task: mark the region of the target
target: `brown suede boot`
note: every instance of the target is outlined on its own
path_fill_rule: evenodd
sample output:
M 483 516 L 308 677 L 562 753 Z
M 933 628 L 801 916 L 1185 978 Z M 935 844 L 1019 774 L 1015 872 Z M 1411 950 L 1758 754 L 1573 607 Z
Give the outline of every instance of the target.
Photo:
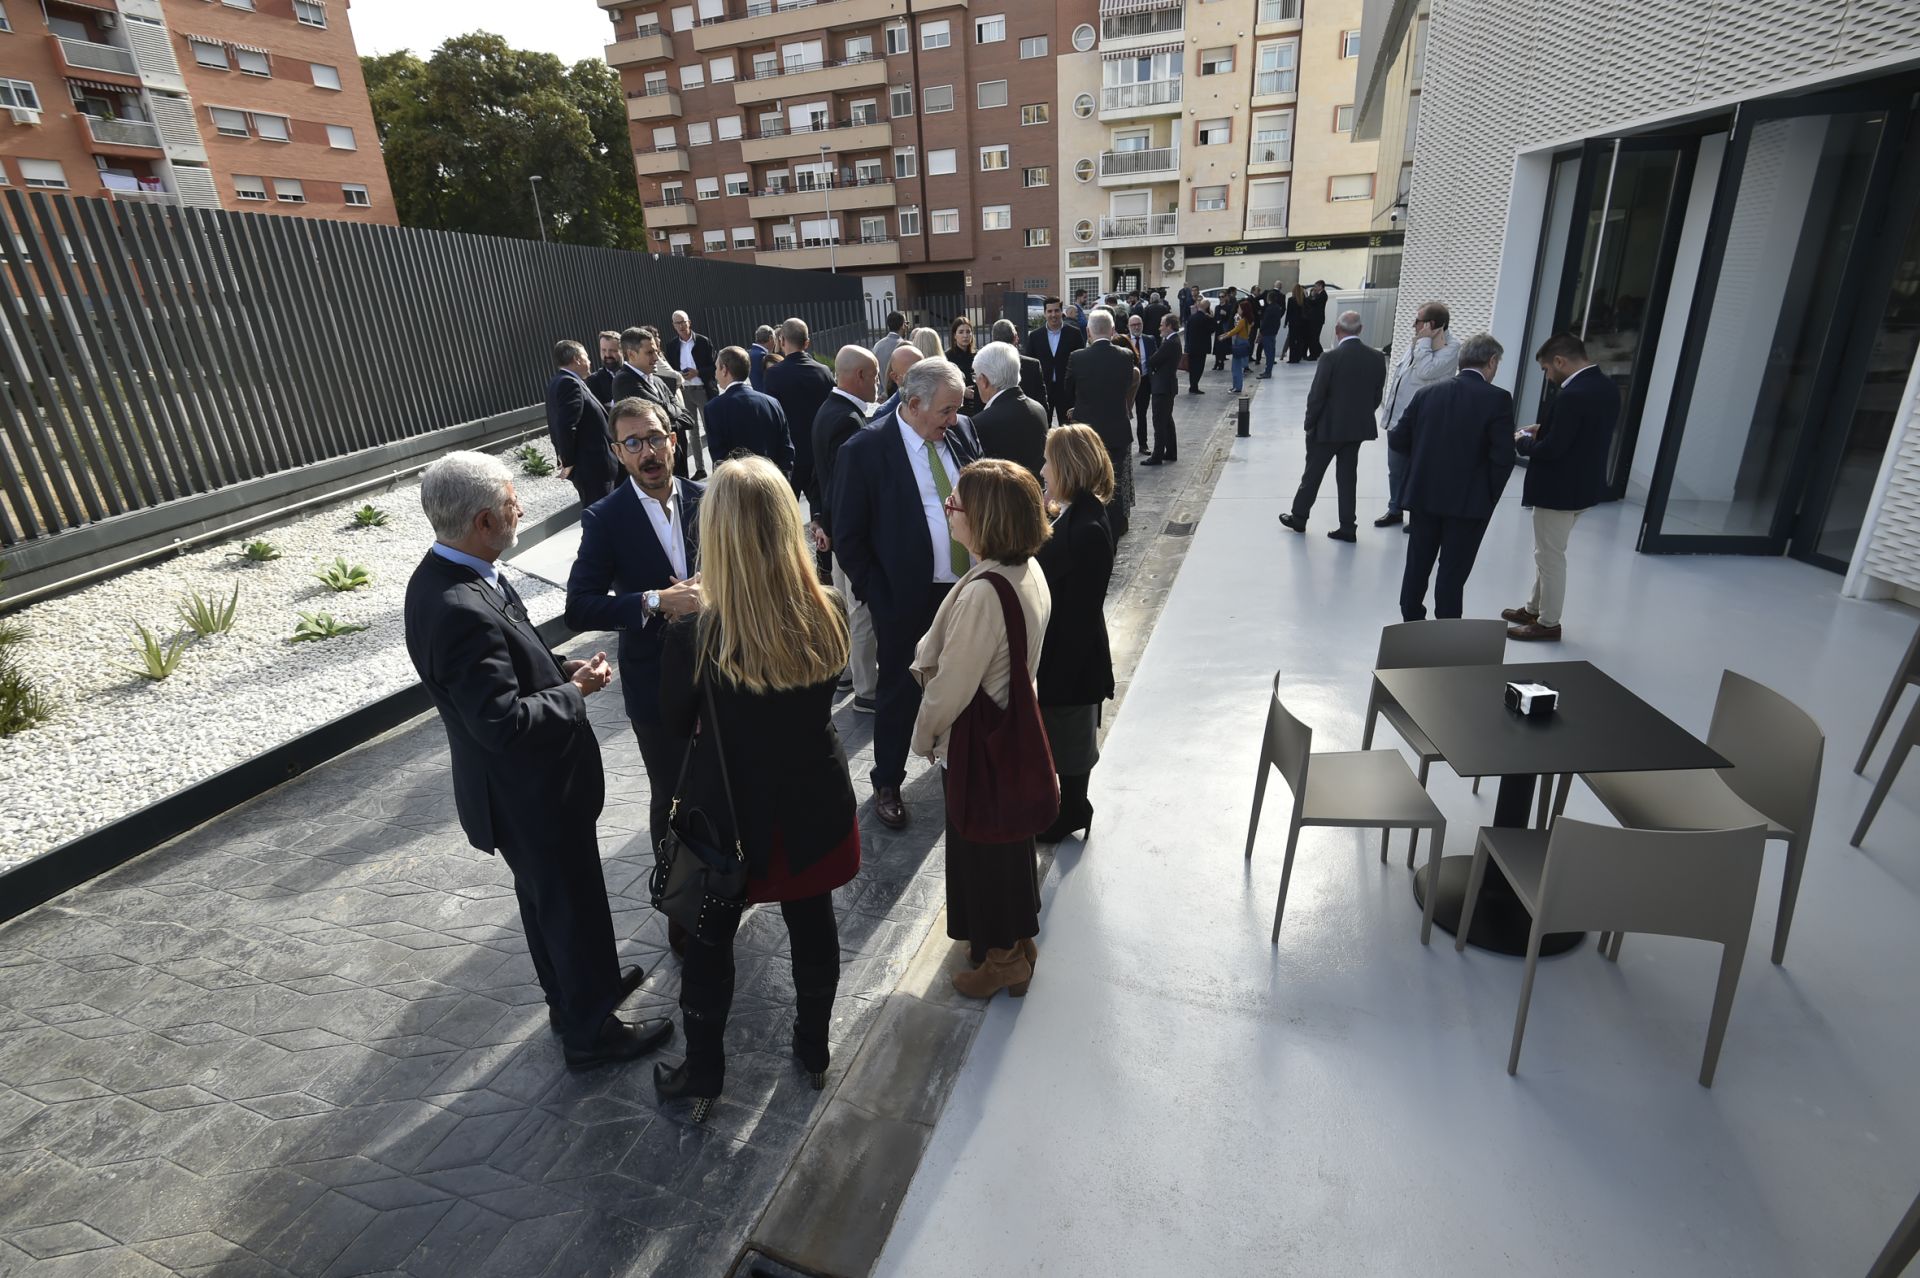
M 989 949 L 985 962 L 976 968 L 953 974 L 952 983 L 957 992 L 968 998 L 989 999 L 1001 989 L 1006 989 L 1013 998 L 1023 997 L 1027 992 L 1033 969 L 1018 944 L 1005 949 Z
M 1037 968 L 1037 946 L 1032 938 L 1023 938 L 1017 942 L 1017 947 L 1027 960 L 1030 968 Z

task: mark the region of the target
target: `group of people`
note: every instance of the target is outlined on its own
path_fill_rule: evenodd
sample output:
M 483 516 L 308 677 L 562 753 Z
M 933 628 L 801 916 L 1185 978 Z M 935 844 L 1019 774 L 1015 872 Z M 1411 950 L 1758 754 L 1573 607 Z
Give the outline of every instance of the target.
M 1502 611 L 1511 638 L 1524 641 L 1561 640 L 1569 537 L 1580 514 L 1605 499 L 1613 433 L 1620 415 L 1619 389 L 1590 359 L 1579 336 L 1566 332 L 1549 337 L 1533 355 L 1554 393 L 1539 423 L 1518 427 L 1511 394 L 1493 383 L 1505 351 L 1485 332 L 1460 341 L 1451 336 L 1449 308 L 1436 300 L 1417 308 L 1410 341 L 1394 362 L 1390 380 L 1386 357 L 1361 341 L 1362 317 L 1351 310 L 1337 316 L 1334 345 L 1315 370 L 1305 409 L 1306 466 L 1290 510 L 1278 516 L 1284 527 L 1303 534 L 1328 466 L 1336 471 L 1338 523 L 1327 535 L 1336 541 L 1357 541 L 1356 485 L 1359 448 L 1386 427 L 1389 504 L 1374 526 L 1402 526 L 1409 535 L 1399 602 L 1403 620 L 1423 620 L 1431 580 L 1435 617 L 1461 617 L 1464 589 L 1489 522 L 1519 457 L 1528 458 L 1522 504 L 1532 509 L 1535 575 L 1528 602 Z

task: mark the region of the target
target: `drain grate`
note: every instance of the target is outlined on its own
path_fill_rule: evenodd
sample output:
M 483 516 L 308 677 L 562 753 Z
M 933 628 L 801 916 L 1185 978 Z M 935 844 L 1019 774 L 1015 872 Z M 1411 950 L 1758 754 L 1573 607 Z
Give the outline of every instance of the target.
M 1180 537 L 1187 537 L 1192 535 L 1198 521 L 1170 521 L 1165 525 L 1164 530 L 1165 535 Z

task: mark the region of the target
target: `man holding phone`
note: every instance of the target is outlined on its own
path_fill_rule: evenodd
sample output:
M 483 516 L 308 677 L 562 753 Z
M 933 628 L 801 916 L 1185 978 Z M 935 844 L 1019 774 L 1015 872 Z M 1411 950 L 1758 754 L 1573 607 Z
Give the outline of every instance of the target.
M 1413 338 L 1395 363 L 1391 387 L 1383 402 L 1382 424 L 1390 439 L 1415 394 L 1426 387 L 1450 380 L 1458 370 L 1459 343 L 1449 334 L 1450 313 L 1446 304 L 1432 300 L 1417 309 L 1413 329 Z M 1389 503 L 1387 511 L 1373 522 L 1377 528 L 1402 524 L 1405 516 L 1402 501 L 1407 469 L 1410 463 L 1409 453 L 1388 448 Z

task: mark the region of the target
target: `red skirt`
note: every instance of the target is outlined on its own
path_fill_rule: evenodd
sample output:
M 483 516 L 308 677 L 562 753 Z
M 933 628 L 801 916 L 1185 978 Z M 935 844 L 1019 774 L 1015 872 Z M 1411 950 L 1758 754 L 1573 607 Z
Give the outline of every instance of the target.
M 860 833 L 857 819 L 841 842 L 805 870 L 795 873 L 789 868 L 783 832 L 776 828 L 769 857 L 768 874 L 763 877 L 750 877 L 747 889 L 747 902 L 753 904 L 806 899 L 826 893 L 851 881 L 860 869 Z

